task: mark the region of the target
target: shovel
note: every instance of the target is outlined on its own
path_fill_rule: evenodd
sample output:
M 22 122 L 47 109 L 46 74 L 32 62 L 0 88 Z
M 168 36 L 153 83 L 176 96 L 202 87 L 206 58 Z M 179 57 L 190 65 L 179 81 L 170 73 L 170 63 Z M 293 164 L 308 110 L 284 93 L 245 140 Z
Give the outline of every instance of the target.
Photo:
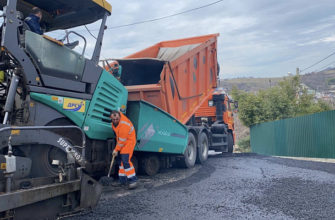
M 114 178 L 112 177 L 110 177 L 111 171 L 115 160 L 115 156 L 113 156 L 112 159 L 112 161 L 111 161 L 109 170 L 108 175 L 100 178 L 99 182 L 104 186 L 110 186 L 114 180 Z

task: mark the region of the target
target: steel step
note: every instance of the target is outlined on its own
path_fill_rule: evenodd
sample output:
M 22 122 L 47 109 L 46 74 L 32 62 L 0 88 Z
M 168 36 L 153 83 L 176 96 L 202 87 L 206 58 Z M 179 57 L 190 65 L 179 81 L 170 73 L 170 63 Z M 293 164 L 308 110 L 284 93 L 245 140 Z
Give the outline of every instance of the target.
M 225 145 L 219 143 L 215 143 L 215 144 L 210 146 L 209 149 L 209 150 L 213 150 L 217 152 L 226 152 L 228 148 L 228 147 L 229 146 Z
M 212 137 L 217 138 L 223 138 L 227 137 L 227 134 L 219 134 L 216 133 L 212 134 Z
M 217 142 L 219 143 L 212 143 L 212 145 L 210 146 L 214 147 L 223 146 L 227 146 L 227 143 L 221 142 Z

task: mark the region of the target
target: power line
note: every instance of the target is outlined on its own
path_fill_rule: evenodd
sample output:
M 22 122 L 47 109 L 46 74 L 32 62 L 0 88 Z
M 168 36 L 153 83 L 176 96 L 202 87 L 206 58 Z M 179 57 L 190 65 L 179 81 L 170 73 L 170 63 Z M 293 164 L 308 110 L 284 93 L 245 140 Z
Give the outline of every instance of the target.
M 128 24 L 115 26 L 108 28 L 109 29 L 115 29 L 124 27 L 131 26 L 139 24 L 151 22 L 161 20 L 172 17 L 187 13 L 198 10 L 204 8 L 214 5 L 223 1 L 224 0 L 219 0 L 208 4 L 191 9 L 187 10 L 177 13 L 165 16 L 152 19 L 146 20 L 141 21 Z
M 329 66 L 333 64 L 335 64 L 335 61 L 332 62 L 318 69 L 316 72 L 320 71 Z
M 96 38 L 87 27 L 85 24 L 84 26 L 88 32 L 93 38 L 97 40 L 97 36 Z
M 140 24 L 152 22 L 165 19 L 176 16 L 194 11 L 208 7 L 219 3 L 225 0 L 219 0 L 205 5 L 194 8 L 177 13 L 165 16 L 152 19 L 146 20 L 141 21 L 128 24 L 121 25 L 115 26 L 113 26 L 106 29 L 115 29 L 124 27 L 137 25 Z M 85 24 L 84 26 L 88 32 L 93 38 L 97 39 L 92 33 L 91 31 L 99 31 L 97 30 L 89 30 L 87 26 Z M 78 30 L 81 31 L 83 30 Z
M 335 52 L 333 52 L 333 53 L 324 58 L 319 61 L 304 69 L 299 72 L 301 73 L 310 68 L 318 64 L 332 56 L 335 55 Z
M 169 15 L 156 18 L 145 20 L 137 22 L 121 25 L 115 26 L 113 26 L 106 29 L 116 29 L 125 27 L 132 26 L 140 24 L 152 22 L 165 19 L 187 13 L 201 9 L 217 4 L 225 0 L 219 0 L 205 5 L 194 8 L 177 13 Z M 94 31 L 99 31 L 97 30 L 91 30 Z M 88 28 L 85 25 L 86 29 Z

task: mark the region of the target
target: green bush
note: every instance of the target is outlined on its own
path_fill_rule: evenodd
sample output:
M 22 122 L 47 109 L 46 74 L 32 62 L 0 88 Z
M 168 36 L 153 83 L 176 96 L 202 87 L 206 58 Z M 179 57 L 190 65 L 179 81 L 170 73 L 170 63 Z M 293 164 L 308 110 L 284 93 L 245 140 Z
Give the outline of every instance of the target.
M 308 94 L 306 89 L 300 85 L 300 78 L 299 75 L 287 78 L 280 82 L 279 85 L 265 90 L 262 90 L 256 93 L 249 93 L 239 90 L 235 87 L 233 88 L 232 93 L 233 99 L 239 102 L 239 117 L 243 124 L 249 127 L 254 124 L 270 121 L 278 120 L 302 115 L 331 110 L 331 108 L 328 104 L 321 100 L 319 101 L 315 101 L 313 96 Z
M 238 145 L 240 152 L 251 152 L 250 141 L 250 135 L 247 136 L 238 141 Z

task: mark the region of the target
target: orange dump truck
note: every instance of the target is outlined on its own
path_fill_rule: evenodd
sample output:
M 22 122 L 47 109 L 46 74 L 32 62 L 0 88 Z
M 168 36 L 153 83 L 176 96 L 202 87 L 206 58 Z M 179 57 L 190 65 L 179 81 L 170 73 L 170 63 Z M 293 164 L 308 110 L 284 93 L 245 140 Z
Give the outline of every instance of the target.
M 145 101 L 172 115 L 175 119 L 187 126 L 189 132 L 188 139 L 188 144 L 183 158 L 177 157 L 177 161 L 181 160 L 186 167 L 192 167 L 196 161 L 202 163 L 207 160 L 208 154 L 208 150 L 212 149 L 220 152 L 225 152 L 232 151 L 233 141 L 232 136 L 233 132 L 220 116 L 210 123 L 205 120 L 206 115 L 201 115 L 202 120 L 196 120 L 197 113 L 203 104 L 207 104 L 209 99 L 215 99 L 215 108 L 220 108 L 216 113 L 223 115 L 224 109 L 224 102 L 226 95 L 215 96 L 213 94 L 217 87 L 218 82 L 217 43 L 218 34 L 212 34 L 203 36 L 161 42 L 138 52 L 121 59 L 117 59 L 104 67 L 107 69 L 113 68 L 117 62 L 118 64 L 117 70 L 122 70 L 121 76 L 118 76 L 121 82 L 128 90 L 128 102 L 137 101 Z

